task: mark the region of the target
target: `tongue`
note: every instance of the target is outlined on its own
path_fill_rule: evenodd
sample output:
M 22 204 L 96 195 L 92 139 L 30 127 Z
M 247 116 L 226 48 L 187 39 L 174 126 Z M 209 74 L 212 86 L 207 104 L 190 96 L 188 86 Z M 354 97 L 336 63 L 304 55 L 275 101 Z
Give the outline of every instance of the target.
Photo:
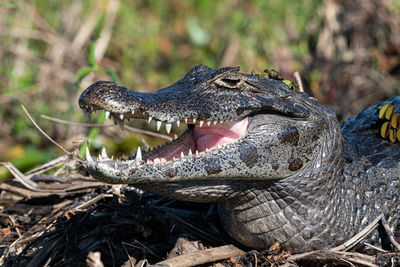
M 219 145 L 227 144 L 233 142 L 246 133 L 248 126 L 248 118 L 242 119 L 244 120 L 225 123 L 213 126 L 206 126 L 200 127 L 196 126 L 194 130 L 194 136 L 197 146 L 197 151 L 201 152 L 207 149 L 206 148 L 210 149 Z

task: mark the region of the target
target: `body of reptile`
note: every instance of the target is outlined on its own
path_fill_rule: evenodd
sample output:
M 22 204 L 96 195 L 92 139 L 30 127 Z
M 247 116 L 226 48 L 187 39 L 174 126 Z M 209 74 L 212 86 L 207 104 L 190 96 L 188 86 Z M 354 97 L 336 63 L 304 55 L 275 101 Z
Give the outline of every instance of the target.
M 124 120 L 132 118 L 155 120 L 158 128 L 164 123 L 168 133 L 173 125 L 187 124 L 188 128 L 179 138 L 160 148 L 146 152 L 138 150 L 135 157 L 126 161 L 115 161 L 109 158 L 104 151 L 95 161 L 87 154 L 87 166 L 90 173 L 97 179 L 110 183 L 132 184 L 136 187 L 178 199 L 199 202 L 218 202 L 220 215 L 223 226 L 232 237 L 247 246 L 260 249 L 269 247 L 276 241 L 294 253 L 336 246 L 356 234 L 379 215 L 383 213 L 393 232 L 399 233 L 400 202 L 399 198 L 400 168 L 400 145 L 383 139 L 377 134 L 378 106 L 368 107 L 356 117 L 345 122 L 341 129 L 334 112 L 306 94 L 295 92 L 281 81 L 254 75 L 240 73 L 238 68 L 223 68 L 214 70 L 201 65 L 193 68 L 180 80 L 167 88 L 151 93 L 134 92 L 110 82 L 95 82 L 80 95 L 79 105 L 86 113 L 96 110 L 106 110 L 106 116 L 112 116 L 122 125 Z M 400 107 L 400 96 L 385 102 Z

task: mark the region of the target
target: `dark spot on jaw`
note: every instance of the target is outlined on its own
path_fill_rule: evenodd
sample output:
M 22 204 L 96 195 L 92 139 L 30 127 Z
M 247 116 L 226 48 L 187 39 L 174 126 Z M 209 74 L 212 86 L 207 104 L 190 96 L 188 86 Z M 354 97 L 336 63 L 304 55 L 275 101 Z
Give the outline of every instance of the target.
M 258 155 L 257 148 L 252 144 L 248 142 L 244 142 L 240 144 L 238 148 L 239 154 L 239 158 L 245 163 L 247 167 L 252 168 L 256 164 L 258 159 Z
M 210 118 L 212 116 L 209 114 L 199 114 L 197 119 L 202 120 L 206 120 Z
M 275 172 L 279 167 L 279 165 L 277 164 L 273 164 L 272 167 L 272 168 Z
M 297 146 L 299 141 L 299 133 L 297 128 L 291 128 L 287 130 L 280 134 L 279 138 L 281 142 L 285 144 L 289 144 L 295 146 Z
M 217 174 L 221 172 L 222 170 L 220 163 L 220 159 L 218 158 L 209 158 L 205 159 L 204 169 L 205 169 L 208 175 L 215 174 Z
M 217 170 L 207 170 L 207 174 L 209 175 L 213 174 L 217 174 L 221 172 L 223 170 L 218 169 L 220 170 L 215 169 Z
M 174 178 L 177 174 L 177 170 L 176 168 L 166 167 L 167 168 L 163 170 L 164 175 L 170 178 Z
M 129 175 L 132 175 L 136 173 L 138 169 L 136 168 L 132 169 L 130 172 L 129 170 Z
M 297 158 L 294 159 L 293 158 L 289 164 L 289 170 L 294 171 L 296 171 L 300 169 L 303 165 L 303 164 L 302 160 L 301 160 Z

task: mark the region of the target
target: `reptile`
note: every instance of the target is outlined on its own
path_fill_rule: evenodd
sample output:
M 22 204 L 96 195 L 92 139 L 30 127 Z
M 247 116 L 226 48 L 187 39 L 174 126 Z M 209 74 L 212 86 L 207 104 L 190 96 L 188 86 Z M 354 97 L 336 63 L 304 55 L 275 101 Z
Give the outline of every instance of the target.
M 400 233 L 400 202 L 399 198 L 400 178 L 400 142 L 391 143 L 379 136 L 378 106 L 388 103 L 400 109 L 400 96 L 364 109 L 359 115 L 340 125 L 333 110 L 304 93 L 294 91 L 282 80 L 242 73 L 237 66 L 213 69 L 203 65 L 193 67 L 182 79 L 166 88 L 152 92 L 135 92 L 109 81 L 97 81 L 82 92 L 79 99 L 80 108 L 88 115 L 97 110 L 106 110 L 104 115 L 122 126 L 127 119 L 141 119 L 156 122 L 157 129 L 164 125 L 168 134 L 172 126 L 186 124 L 187 128 L 180 136 L 163 146 L 145 151 L 139 147 L 132 158 L 115 160 L 108 156 L 105 147 L 96 159 L 86 150 L 87 169 L 94 178 L 112 184 L 131 184 L 138 188 L 185 201 L 218 203 L 218 212 L 224 229 L 236 240 L 248 247 L 263 250 L 278 241 L 282 248 L 298 253 L 323 248 L 331 248 L 341 244 L 359 232 L 381 214 L 395 234 Z M 379 242 L 379 234 L 373 234 L 368 242 Z

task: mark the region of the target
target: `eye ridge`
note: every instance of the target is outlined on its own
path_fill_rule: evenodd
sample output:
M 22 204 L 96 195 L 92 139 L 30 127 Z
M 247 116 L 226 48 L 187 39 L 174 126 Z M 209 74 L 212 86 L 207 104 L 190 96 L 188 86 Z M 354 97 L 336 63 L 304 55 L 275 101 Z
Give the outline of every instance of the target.
M 216 79 L 215 83 L 220 86 L 231 88 L 235 88 L 239 86 L 242 81 L 241 79 L 234 79 L 226 78 L 222 78 L 217 80 Z

